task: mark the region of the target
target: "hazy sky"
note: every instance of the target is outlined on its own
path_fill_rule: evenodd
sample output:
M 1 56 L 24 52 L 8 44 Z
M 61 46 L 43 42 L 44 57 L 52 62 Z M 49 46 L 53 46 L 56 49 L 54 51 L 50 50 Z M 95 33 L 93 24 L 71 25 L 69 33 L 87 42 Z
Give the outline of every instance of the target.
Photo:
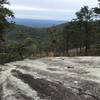
M 94 7 L 99 5 L 98 4 L 97 0 L 8 0 L 11 4 L 11 6 L 9 8 L 14 11 L 16 19 L 17 18 L 24 18 L 39 19 L 49 19 L 64 20 L 70 20 L 76 16 L 74 15 L 76 11 L 78 11 L 82 6 L 87 5 L 90 7 Z

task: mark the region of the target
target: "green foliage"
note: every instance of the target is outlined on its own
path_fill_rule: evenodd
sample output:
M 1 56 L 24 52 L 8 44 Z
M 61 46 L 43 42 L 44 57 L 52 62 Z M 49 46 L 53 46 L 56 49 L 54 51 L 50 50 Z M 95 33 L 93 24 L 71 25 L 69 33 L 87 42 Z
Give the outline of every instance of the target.
M 15 54 L 17 53 L 0 53 L 0 64 L 3 64 L 8 62 L 15 61 L 19 59 L 18 57 L 19 56 Z
M 99 7 L 96 7 L 95 6 L 94 11 L 98 16 L 100 13 L 100 0 L 98 0 L 99 2 Z
M 93 13 L 93 9 L 91 9 L 87 6 L 82 7 L 77 13 L 76 11 L 76 19 L 73 20 L 64 24 L 48 28 L 33 28 L 25 26 L 20 25 L 12 24 L 9 23 L 6 18 L 9 17 L 14 17 L 13 14 L 13 12 L 8 9 L 4 7 L 4 4 L 8 4 L 10 3 L 6 1 L 8 0 L 1 0 L 0 3 L 0 38 L 4 39 L 3 38 L 4 34 L 4 30 L 7 34 L 6 37 L 6 41 L 2 43 L 1 41 L 0 44 L 0 62 L 1 64 L 17 60 L 21 60 L 25 58 L 29 57 L 33 55 L 35 56 L 40 55 L 40 56 L 45 53 L 47 56 L 52 52 L 54 56 L 60 56 L 58 55 L 64 56 L 68 55 L 67 56 L 71 55 L 72 57 L 72 53 L 76 53 L 73 55 L 100 55 L 100 21 L 98 20 L 94 20 L 94 12 L 98 14 L 100 14 L 99 12 L 100 8 L 96 7 Z M 8 26 L 9 28 L 9 29 L 7 28 Z M 100 0 L 98 0 L 99 1 L 100 3 Z
M 29 38 L 24 39 L 22 42 L 21 40 L 14 42 L 14 41 L 10 44 L 9 42 L 10 46 L 9 44 L 7 52 L 8 51 L 10 52 L 8 53 L 15 52 L 18 56 L 19 54 L 20 59 L 23 59 L 31 55 L 32 55 L 32 54 L 37 47 L 37 46 L 33 39 Z M 20 41 L 20 42 L 19 43 L 19 41 Z
M 88 8 L 88 6 L 84 6 L 84 8 L 83 6 L 79 12 L 76 12 L 77 20 L 82 21 L 88 21 L 88 22 L 92 20 L 93 18 L 93 10 Z
M 97 7 L 94 9 L 96 14 L 100 14 L 100 8 Z
M 85 6 L 81 8 L 79 12 L 76 13 L 76 17 L 77 17 L 76 21 L 78 21 L 79 26 L 80 34 L 84 34 L 82 36 L 84 37 L 81 38 L 84 43 L 83 43 L 85 47 L 85 55 L 88 55 L 88 50 L 90 47 L 91 40 L 92 34 L 91 35 L 92 31 L 91 33 L 92 28 L 92 24 L 91 24 L 93 21 L 93 14 L 94 16 L 93 10 L 88 8 L 88 6 Z
M 5 30 L 9 25 L 10 24 L 7 19 L 7 17 L 14 17 L 13 12 L 7 8 L 3 6 L 6 4 L 8 4 L 10 3 L 6 0 L 0 0 L 0 40 L 2 40 L 3 42 L 4 38 L 3 36 L 4 32 L 4 28 Z

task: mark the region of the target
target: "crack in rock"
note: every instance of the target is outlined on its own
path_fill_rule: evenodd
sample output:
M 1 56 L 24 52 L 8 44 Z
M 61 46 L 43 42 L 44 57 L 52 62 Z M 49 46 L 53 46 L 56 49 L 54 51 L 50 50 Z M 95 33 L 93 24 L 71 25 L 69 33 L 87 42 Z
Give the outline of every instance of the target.
M 79 92 L 76 94 L 81 95 L 86 95 L 91 97 L 95 99 L 96 100 L 100 100 L 100 98 L 99 98 L 96 96 L 90 93 L 87 93 L 83 91 L 83 89 L 76 87 L 72 87 L 70 88 L 75 89 Z

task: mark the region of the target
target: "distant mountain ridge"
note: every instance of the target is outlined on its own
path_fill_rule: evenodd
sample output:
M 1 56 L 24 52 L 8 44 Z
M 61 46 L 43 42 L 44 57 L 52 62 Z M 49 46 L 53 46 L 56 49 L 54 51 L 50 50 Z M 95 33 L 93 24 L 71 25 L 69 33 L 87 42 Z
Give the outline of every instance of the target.
M 13 20 L 17 23 L 16 24 L 28 26 L 35 27 L 49 27 L 54 26 L 65 23 L 67 21 L 61 20 L 49 20 L 35 19 L 24 19 L 16 18 Z

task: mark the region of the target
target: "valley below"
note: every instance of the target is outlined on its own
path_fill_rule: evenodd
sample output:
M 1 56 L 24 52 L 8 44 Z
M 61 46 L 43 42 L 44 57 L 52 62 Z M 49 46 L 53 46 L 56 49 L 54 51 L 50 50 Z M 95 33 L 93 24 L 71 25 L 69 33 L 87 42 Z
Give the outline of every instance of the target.
M 89 56 L 91 57 L 48 57 L 37 59 L 26 59 L 22 61 L 18 61 L 4 64 L 5 65 L 0 65 L 0 100 L 100 100 L 100 57 L 93 57 Z

